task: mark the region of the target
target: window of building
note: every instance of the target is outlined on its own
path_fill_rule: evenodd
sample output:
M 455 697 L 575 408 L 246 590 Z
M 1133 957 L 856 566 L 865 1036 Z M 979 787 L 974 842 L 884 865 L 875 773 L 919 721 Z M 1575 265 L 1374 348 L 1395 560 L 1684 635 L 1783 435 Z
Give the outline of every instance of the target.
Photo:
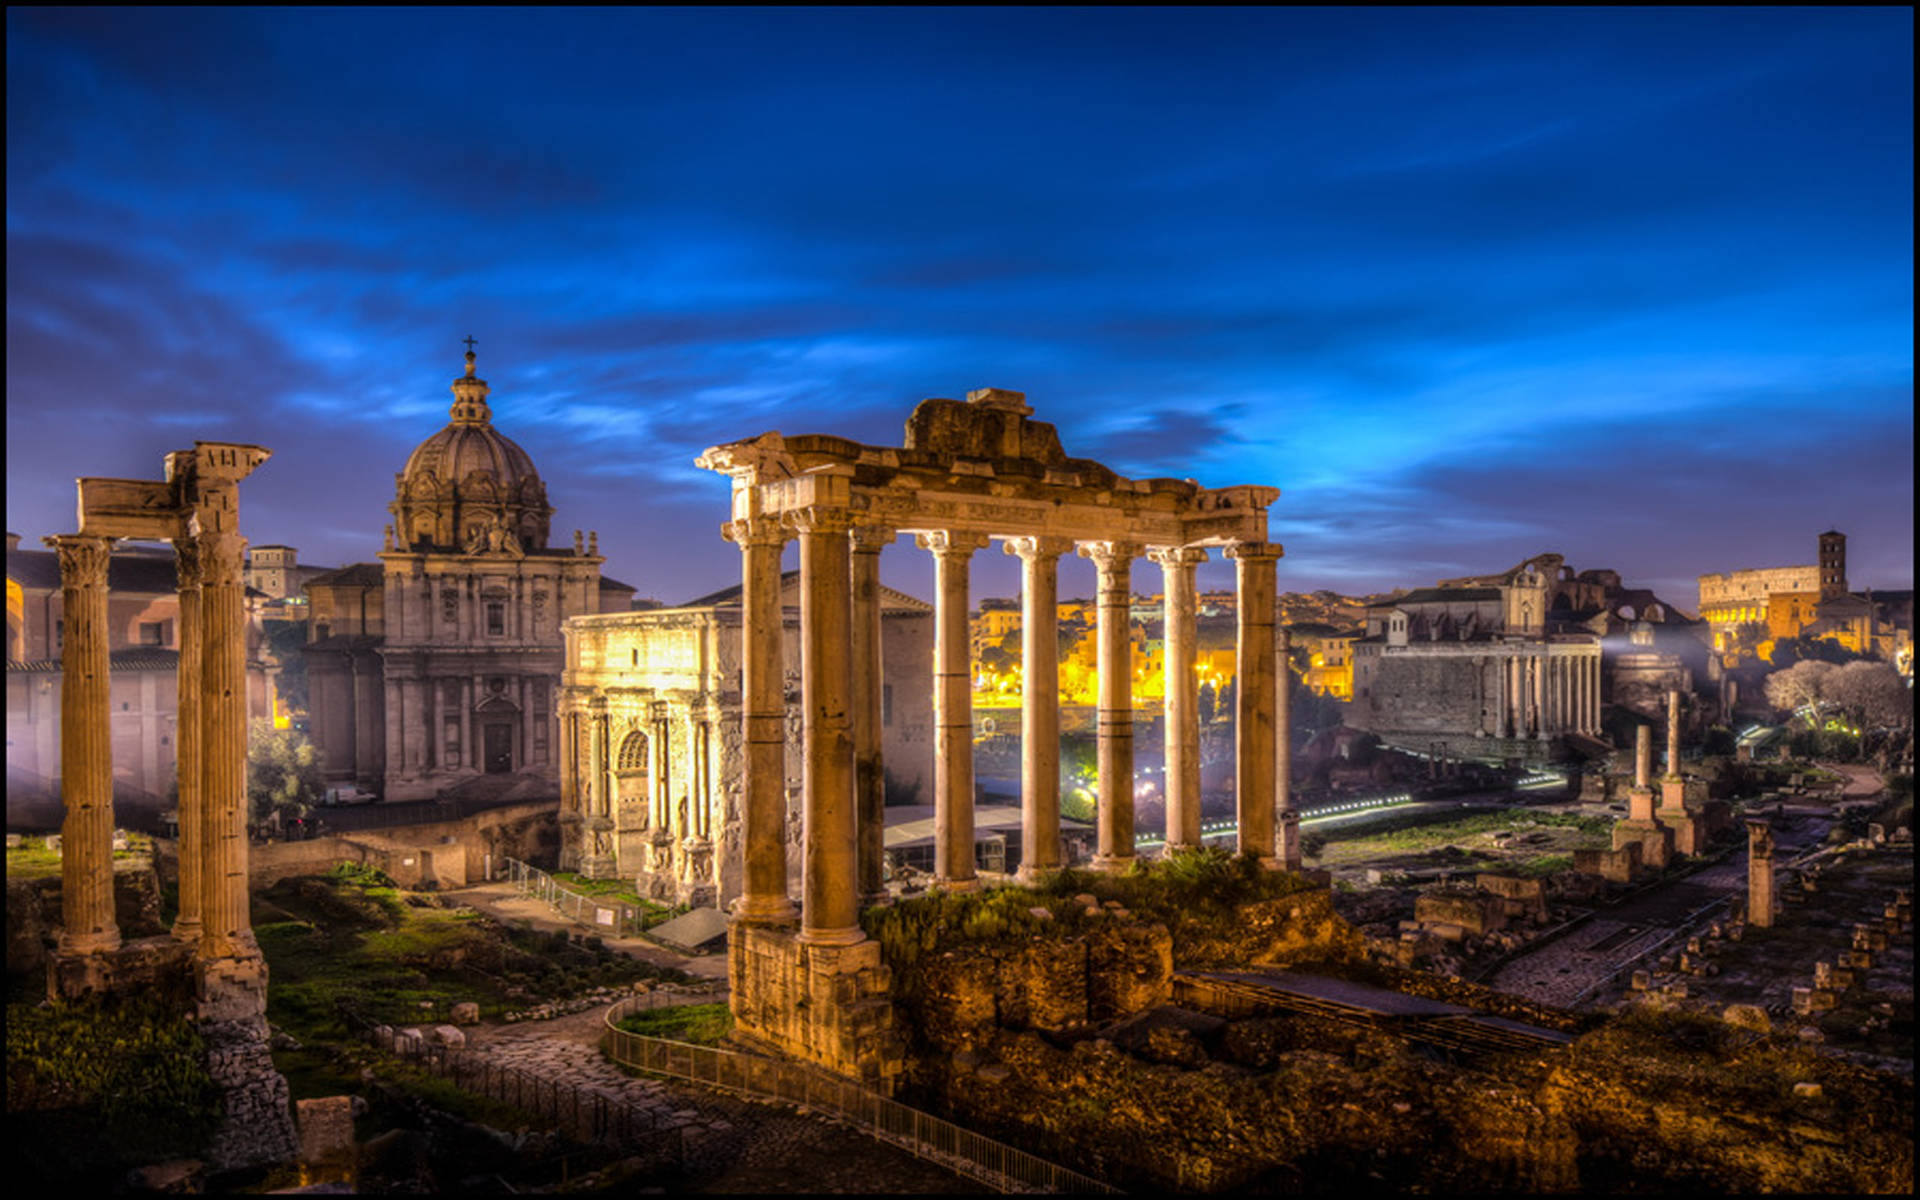
M 164 647 L 171 642 L 171 621 L 160 621 L 158 622 L 141 622 L 139 628 L 139 639 L 141 646 Z
M 504 610 L 504 604 L 499 602 L 489 602 L 486 607 L 487 617 L 487 628 L 489 636 L 502 636 L 506 633 Z

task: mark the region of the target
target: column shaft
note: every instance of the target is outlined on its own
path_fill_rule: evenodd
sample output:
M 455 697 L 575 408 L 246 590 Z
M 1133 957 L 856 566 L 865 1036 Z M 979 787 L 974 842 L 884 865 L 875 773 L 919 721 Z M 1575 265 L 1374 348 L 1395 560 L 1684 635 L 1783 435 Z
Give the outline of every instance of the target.
M 1302 868 L 1302 853 L 1299 841 L 1299 815 L 1294 806 L 1291 791 L 1291 705 L 1290 632 L 1285 626 L 1277 625 L 1275 632 L 1276 685 L 1274 728 L 1275 756 L 1274 780 L 1275 794 L 1274 808 L 1278 816 L 1277 855 L 1284 869 L 1296 871 Z
M 202 571 L 202 790 L 206 825 L 203 831 L 202 957 L 222 958 L 255 953 L 248 909 L 246 765 L 247 739 L 245 659 L 244 564 L 245 539 L 233 532 L 201 534 L 199 548 Z
M 63 605 L 61 727 L 61 787 L 65 811 L 62 829 L 62 931 L 58 948 L 64 953 L 91 953 L 115 949 L 121 942 L 114 911 L 112 867 L 113 799 L 110 717 L 110 677 L 107 576 L 111 539 L 72 535 L 46 539 L 59 555 Z
M 1275 856 L 1276 793 L 1275 778 L 1275 669 L 1276 565 L 1281 548 L 1271 543 L 1242 543 L 1229 548 L 1226 554 L 1237 563 L 1236 669 L 1238 676 L 1236 707 L 1236 796 L 1240 851 L 1272 863 Z
M 1163 726 L 1165 753 L 1166 842 L 1171 847 L 1198 847 L 1201 843 L 1201 818 L 1199 725 L 1195 671 L 1197 651 L 1197 600 L 1195 576 L 1197 565 L 1206 560 L 1207 551 L 1200 548 L 1172 548 L 1153 552 L 1151 556 L 1162 567 L 1164 603 L 1163 622 L 1165 649 Z
M 1128 543 L 1098 542 L 1083 544 L 1079 553 L 1095 562 L 1097 569 L 1097 664 L 1098 686 L 1097 767 L 1098 777 L 1096 869 L 1123 871 L 1135 858 L 1133 722 L 1131 693 L 1130 578 L 1131 561 L 1141 548 Z
M 1058 556 L 1071 547 L 1065 540 L 1024 537 L 1007 540 L 1004 549 L 1022 560 L 1022 849 L 1018 878 L 1023 882 L 1033 882 L 1062 866 L 1059 830 L 1059 739 Z
M 859 894 L 866 904 L 885 899 L 884 866 L 885 772 L 882 749 L 883 623 L 882 589 L 879 574 L 881 549 L 895 539 L 894 530 L 860 526 L 851 532 L 853 738 L 854 742 L 858 823 L 857 877 Z
M 974 787 L 971 698 L 972 679 L 968 628 L 971 554 L 986 541 L 976 535 L 938 532 L 920 535 L 918 542 L 935 554 L 934 730 L 935 879 L 956 891 L 977 887 L 974 844 Z
M 852 649 L 847 634 L 851 619 L 849 523 L 842 513 L 813 512 L 801 524 L 801 623 L 802 627 L 805 784 L 803 882 L 800 938 L 804 941 L 840 945 L 864 940 L 858 921 L 857 866 L 857 809 L 851 717 Z
M 742 683 L 745 750 L 742 817 L 745 865 L 744 891 L 734 910 L 741 916 L 752 920 L 783 921 L 794 916 L 787 890 L 785 764 L 785 721 L 780 590 L 780 558 L 786 535 L 778 521 L 764 517 L 733 522 L 728 534 L 742 549 L 743 579 L 742 612 Z
M 202 597 L 196 540 L 184 535 L 174 540 L 178 581 L 178 648 L 176 737 L 175 741 L 178 830 L 178 914 L 171 933 L 182 942 L 197 943 L 202 935 L 201 905 L 203 892 L 201 848 L 206 817 L 201 786 L 201 715 Z
M 1680 713 L 1681 709 L 1681 692 L 1676 689 L 1668 692 L 1667 751 L 1667 778 L 1678 779 L 1682 774 Z

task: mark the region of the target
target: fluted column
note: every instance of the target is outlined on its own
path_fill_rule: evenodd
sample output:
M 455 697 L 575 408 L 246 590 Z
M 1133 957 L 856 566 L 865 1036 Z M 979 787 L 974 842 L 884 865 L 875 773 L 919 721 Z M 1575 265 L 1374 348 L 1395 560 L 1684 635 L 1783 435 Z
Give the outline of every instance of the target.
M 800 513 L 795 523 L 800 534 L 804 783 L 804 853 L 800 940 L 814 944 L 847 945 L 866 937 L 858 924 L 857 861 L 857 809 L 852 731 L 852 650 L 847 633 L 851 619 L 849 518 L 843 510 L 817 508 Z
M 785 723 L 780 590 L 780 557 L 788 533 L 776 518 L 762 517 L 735 520 L 726 533 L 742 550 L 742 695 L 745 750 L 742 817 L 745 865 L 744 893 L 733 906 L 737 916 L 754 921 L 787 921 L 795 915 L 787 893 L 785 769 Z
M 1667 779 L 1678 779 L 1682 778 L 1681 741 L 1681 692 L 1676 689 L 1668 692 L 1667 735 Z
M 1275 670 L 1276 564 L 1283 550 L 1275 543 L 1238 543 L 1225 551 L 1236 564 L 1236 669 L 1238 676 L 1236 727 L 1236 800 L 1240 851 L 1275 866 L 1276 787 L 1275 782 Z
M 1070 540 L 1019 536 L 1005 540 L 1004 551 L 1022 560 L 1022 859 L 1016 876 L 1022 883 L 1033 883 L 1062 866 L 1059 830 L 1059 680 L 1057 572 L 1059 556 L 1071 548 Z
M 1175 547 L 1151 551 L 1148 556 L 1162 568 L 1164 601 L 1163 622 L 1165 653 L 1164 682 L 1164 716 L 1166 836 L 1167 847 L 1198 847 L 1201 843 L 1201 813 L 1199 727 L 1195 670 L 1197 646 L 1197 600 L 1195 574 L 1198 565 L 1207 560 L 1207 550 L 1197 547 Z
M 1078 553 L 1094 562 L 1097 569 L 1097 665 L 1099 693 L 1097 739 L 1098 798 L 1096 870 L 1121 871 L 1135 859 L 1133 721 L 1131 692 L 1130 587 L 1131 561 L 1143 548 L 1127 542 L 1104 541 L 1081 543 Z
M 969 631 L 970 557 L 987 539 L 979 535 L 938 531 L 918 535 L 917 544 L 933 553 L 935 564 L 934 716 L 935 726 L 934 800 L 935 804 L 935 879 L 954 891 L 977 888 L 974 845 L 974 788 Z
M 886 898 L 884 875 L 885 769 L 882 749 L 883 611 L 879 566 L 882 549 L 895 541 L 895 530 L 862 524 L 851 531 L 852 612 L 851 621 L 853 727 L 857 804 L 857 887 L 863 904 L 878 903 Z
M 198 546 L 202 576 L 202 793 L 206 825 L 203 831 L 202 937 L 200 954 L 208 959 L 257 954 L 250 925 L 248 898 L 245 777 L 247 748 L 244 585 L 245 538 L 234 532 L 201 533 Z
M 177 571 L 178 623 L 177 704 L 175 741 L 178 827 L 178 914 L 171 933 L 179 941 L 197 944 L 202 935 L 201 905 L 203 896 L 201 843 L 206 820 L 201 782 L 201 705 L 202 609 L 201 580 L 197 542 L 189 535 L 174 539 Z
M 1288 870 L 1299 871 L 1302 867 L 1302 852 L 1299 839 L 1299 816 L 1291 796 L 1291 708 L 1290 631 L 1283 625 L 1277 625 L 1275 633 L 1277 675 L 1275 701 L 1274 735 L 1275 747 L 1275 810 L 1278 814 L 1277 853 L 1281 865 Z
M 61 788 L 65 811 L 62 829 L 62 930 L 58 948 L 65 954 L 97 953 L 118 948 L 121 940 L 115 918 L 112 869 L 113 795 L 110 724 L 110 678 L 107 577 L 112 539 L 69 534 L 44 540 L 58 552 L 63 606 L 61 728 Z

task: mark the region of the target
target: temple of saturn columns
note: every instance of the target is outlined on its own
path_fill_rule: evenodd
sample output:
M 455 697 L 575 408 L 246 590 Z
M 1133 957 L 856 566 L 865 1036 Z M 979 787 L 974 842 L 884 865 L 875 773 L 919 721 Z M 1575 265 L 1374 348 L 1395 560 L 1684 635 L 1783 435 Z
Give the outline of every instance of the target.
M 883 800 L 878 737 L 879 555 L 904 532 L 935 559 L 934 788 L 937 882 L 952 891 L 975 889 L 969 583 L 971 556 L 996 538 L 1023 566 L 1023 879 L 1059 869 L 1057 566 L 1060 555 L 1076 550 L 1098 569 L 1097 869 L 1123 870 L 1135 859 L 1132 707 L 1128 623 L 1133 561 L 1145 556 L 1163 572 L 1167 650 L 1167 843 L 1171 847 L 1200 845 L 1195 569 L 1216 546 L 1235 562 L 1238 593 L 1236 783 L 1239 848 L 1276 868 L 1299 866 L 1297 826 L 1282 768 L 1284 675 L 1276 633 L 1276 564 L 1282 548 L 1267 540 L 1267 511 L 1279 489 L 1252 485 L 1212 489 L 1178 479 L 1129 480 L 1090 460 L 1068 458 L 1052 425 L 1036 421 L 1020 392 L 983 388 L 962 401 L 929 398 L 914 408 L 901 447 L 869 446 L 831 435 L 785 437 L 776 432 L 708 449 L 697 462 L 732 479 L 731 517 L 722 533 L 742 550 L 745 892 L 733 907 L 730 973 L 737 1034 L 885 1088 L 899 1071 L 884 966 L 857 921 L 861 898 L 879 873 Z M 779 559 L 787 540 L 800 543 L 804 787 L 801 892 L 797 911 L 786 890 Z
M 58 551 L 64 607 L 61 782 L 65 813 L 62 835 L 62 932 L 49 964 L 48 992 L 54 1000 L 147 993 L 191 996 L 191 1010 L 210 1046 L 210 1072 L 224 1090 L 224 1119 L 211 1153 L 223 1167 L 280 1161 L 293 1150 L 285 1080 L 271 1067 L 265 1017 L 267 968 L 250 928 L 246 823 L 245 540 L 238 531 L 238 484 L 271 454 L 254 445 L 196 442 L 194 448 L 167 455 L 165 480 L 79 479 L 79 533 L 46 539 Z M 180 828 L 178 917 L 169 936 L 123 942 L 115 920 L 112 855 L 113 775 L 110 745 L 107 570 L 112 543 L 119 539 L 170 541 L 176 550 L 179 594 L 178 736 L 176 742 Z

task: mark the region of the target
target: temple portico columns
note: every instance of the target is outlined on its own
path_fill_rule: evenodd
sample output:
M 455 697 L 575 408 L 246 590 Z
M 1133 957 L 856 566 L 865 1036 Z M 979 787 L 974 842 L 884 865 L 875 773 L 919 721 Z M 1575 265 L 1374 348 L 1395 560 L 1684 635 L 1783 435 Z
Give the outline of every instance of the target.
M 1016 878 L 1023 883 L 1033 883 L 1061 867 L 1059 824 L 1059 745 L 1058 558 L 1072 548 L 1070 540 L 1029 536 L 1006 539 L 1002 549 L 1022 561 L 1022 855 Z
M 197 849 L 202 843 L 206 817 L 200 780 L 202 615 L 201 580 L 197 544 L 191 535 L 174 539 L 178 585 L 178 637 L 176 749 L 178 844 L 178 914 L 171 933 L 180 941 L 197 944 L 202 935 L 203 863 Z
M 800 941 L 820 945 L 850 945 L 866 938 L 858 923 L 857 837 L 858 825 L 852 721 L 852 648 L 847 633 L 851 619 L 850 519 L 844 510 L 823 506 L 797 512 L 794 524 L 800 535 L 804 789 L 803 873 Z
M 61 841 L 62 913 L 61 954 L 88 954 L 116 949 L 121 941 L 115 918 L 112 870 L 113 790 L 110 726 L 110 685 L 107 577 L 112 538 L 68 535 L 44 539 L 58 554 L 63 602 L 61 729 L 61 790 L 65 809 Z
M 1133 725 L 1131 689 L 1130 576 L 1131 560 L 1142 551 L 1139 545 L 1116 541 L 1082 542 L 1077 552 L 1095 563 L 1097 570 L 1097 670 L 1098 678 L 1097 753 L 1098 790 L 1096 870 L 1122 871 L 1135 859 L 1134 830 Z
M 934 727 L 935 880 L 953 891 L 971 890 L 977 887 L 974 845 L 974 785 L 971 700 L 972 678 L 969 638 L 970 559 L 973 552 L 988 543 L 984 535 L 940 531 L 918 534 L 917 543 L 935 556 Z
M 248 911 L 246 813 L 247 714 L 246 710 L 244 577 L 245 539 L 235 532 L 200 533 L 198 549 L 202 578 L 202 704 L 201 781 L 204 814 L 201 955 L 208 959 L 256 955 Z
M 742 550 L 742 694 L 745 743 L 742 818 L 745 866 L 744 890 L 733 909 L 740 918 L 762 922 L 786 922 L 796 914 L 788 894 L 785 839 L 785 720 L 780 591 L 781 555 L 789 532 L 777 518 L 762 516 L 732 521 L 725 532 Z
M 1164 601 L 1163 623 L 1165 643 L 1164 714 L 1166 841 L 1169 848 L 1201 846 L 1199 725 L 1195 673 L 1197 650 L 1197 611 L 1196 568 L 1208 558 L 1206 549 L 1198 547 L 1173 547 L 1150 551 L 1149 557 L 1162 568 Z
M 879 571 L 882 550 L 896 541 L 896 531 L 881 526 L 857 525 L 851 531 L 851 631 L 853 698 L 853 733 L 857 798 L 858 889 L 863 904 L 878 903 L 886 898 L 884 875 L 885 772 L 882 750 L 882 590 Z
M 1230 546 L 1225 553 L 1236 562 L 1236 668 L 1239 676 L 1236 703 L 1236 802 L 1240 852 L 1257 856 L 1265 865 L 1276 866 L 1275 701 L 1277 682 L 1275 678 L 1276 565 L 1283 552 L 1278 543 L 1244 542 Z
M 1283 624 L 1275 630 L 1275 657 L 1277 673 L 1275 703 L 1275 806 L 1279 819 L 1277 856 L 1285 870 L 1299 871 L 1302 866 L 1302 852 L 1299 839 L 1299 815 L 1294 806 L 1291 793 L 1291 703 L 1290 632 Z M 1444 766 L 1444 750 L 1440 760 Z

